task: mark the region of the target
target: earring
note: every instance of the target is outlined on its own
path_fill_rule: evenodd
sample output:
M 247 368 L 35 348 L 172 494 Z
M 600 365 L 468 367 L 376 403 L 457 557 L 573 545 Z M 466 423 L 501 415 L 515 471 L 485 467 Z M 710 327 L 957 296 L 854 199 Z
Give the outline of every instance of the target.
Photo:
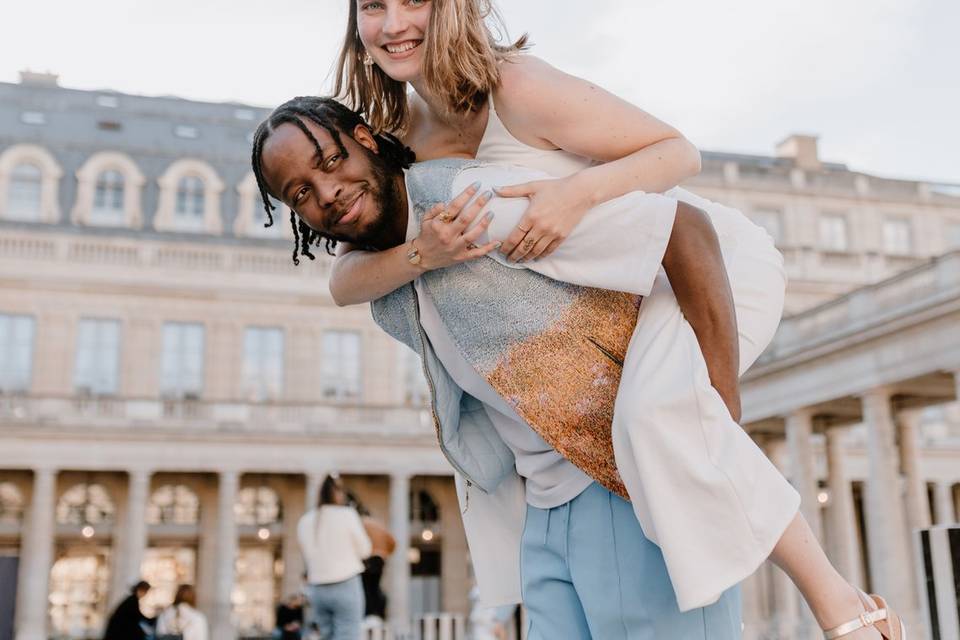
M 370 54 L 368 53 L 370 52 L 365 51 L 363 59 L 363 63 L 366 67 L 370 67 L 374 64 L 374 60 Z

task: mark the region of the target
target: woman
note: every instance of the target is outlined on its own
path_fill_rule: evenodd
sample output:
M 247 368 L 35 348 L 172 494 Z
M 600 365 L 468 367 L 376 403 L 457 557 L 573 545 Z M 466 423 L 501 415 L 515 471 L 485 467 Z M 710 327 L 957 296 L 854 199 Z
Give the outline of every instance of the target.
M 308 587 L 307 594 L 311 612 L 311 623 L 317 625 L 323 640 L 358 640 L 364 611 L 364 599 L 361 576 L 364 569 L 363 560 L 371 554 L 371 543 L 356 510 L 347 504 L 347 494 L 337 477 L 329 474 L 322 484 L 318 507 L 309 511 L 300 518 L 297 530 L 298 540 L 306 565 Z
M 208 640 L 208 629 L 206 617 L 196 609 L 196 593 L 193 586 L 184 584 L 178 587 L 173 604 L 162 612 L 158 617 L 156 633 L 159 639 L 165 636 L 179 637 L 183 640 Z
M 699 153 L 677 130 L 583 80 L 566 75 L 532 56 L 524 55 L 525 37 L 508 47 L 496 46 L 484 21 L 492 12 L 491 2 L 483 0 L 349 0 L 350 15 L 340 60 L 337 90 L 365 113 L 373 126 L 395 132 L 415 151 L 419 160 L 453 156 L 533 167 L 556 178 L 499 189 L 499 195 L 528 197 L 531 203 L 524 217 L 500 248 L 510 260 L 530 260 L 549 254 L 572 231 L 590 207 L 632 191 L 662 192 L 707 210 L 728 248 L 738 245 L 738 237 L 724 238 L 724 222 L 715 205 L 673 187 L 699 171 Z M 882 599 L 861 595 L 833 569 L 802 516 L 797 513 L 773 548 L 770 558 L 789 574 L 804 595 L 822 628 L 830 630 L 830 636 L 857 640 L 880 637 L 899 638 L 903 627 L 891 611 L 889 618 L 858 617 L 862 612 L 885 608 Z M 373 300 L 414 279 L 419 273 L 406 262 L 407 246 L 374 254 L 341 246 L 331 279 L 331 294 L 340 305 Z M 494 249 L 493 245 L 474 247 L 461 239 L 444 240 L 433 224 L 425 224 L 417 241 L 421 256 L 435 269 L 478 257 Z M 739 273 L 750 274 L 756 265 L 730 260 L 728 264 L 735 290 Z M 714 383 L 737 419 L 736 388 L 720 388 Z M 763 321 L 771 323 L 769 308 Z M 456 217 L 458 209 L 444 215 Z M 407 96 L 407 84 L 415 91 Z

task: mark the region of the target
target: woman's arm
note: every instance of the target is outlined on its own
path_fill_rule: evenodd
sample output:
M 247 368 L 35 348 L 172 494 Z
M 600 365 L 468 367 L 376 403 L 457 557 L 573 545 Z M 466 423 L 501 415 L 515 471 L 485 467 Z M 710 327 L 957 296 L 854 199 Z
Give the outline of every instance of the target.
M 394 248 L 377 252 L 359 250 L 346 243 L 340 245 L 331 272 L 329 286 L 332 298 L 338 306 L 366 303 L 381 297 L 412 281 L 424 272 L 480 257 L 497 248 L 500 243 L 492 242 L 478 247 L 472 244 L 486 231 L 492 217 L 486 216 L 470 230 L 466 231 L 493 194 L 485 193 L 469 201 L 477 193 L 478 185 L 471 185 L 449 203 L 436 206 L 424 215 L 419 236 Z M 420 262 L 412 265 L 407 256 L 414 248 L 420 253 Z M 447 218 L 441 220 L 440 213 L 445 213 Z
M 583 170 L 565 179 L 536 182 L 497 190 L 504 196 L 523 196 L 532 198 L 527 216 L 505 241 L 502 250 L 513 258 L 535 258 L 548 253 L 563 241 L 589 208 L 631 191 L 661 192 L 700 172 L 700 153 L 679 131 L 626 101 L 584 80 L 567 74 L 532 56 L 521 56 L 502 65 L 501 83 L 497 91 L 498 112 L 505 124 L 521 141 L 534 146 L 560 148 L 604 163 Z M 527 252 L 517 246 L 529 231 L 538 243 Z

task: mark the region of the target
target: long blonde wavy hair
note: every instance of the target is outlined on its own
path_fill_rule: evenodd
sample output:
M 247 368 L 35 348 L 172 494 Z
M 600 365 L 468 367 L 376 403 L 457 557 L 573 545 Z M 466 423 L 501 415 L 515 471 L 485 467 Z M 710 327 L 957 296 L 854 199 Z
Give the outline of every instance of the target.
M 480 108 L 500 79 L 498 62 L 525 49 L 529 42 L 526 34 L 511 44 L 503 45 L 498 42 L 507 32 L 502 19 L 492 0 L 432 0 L 431 14 L 424 42 L 423 76 L 427 89 L 432 93 L 446 98 L 446 106 L 450 114 L 460 114 Z M 335 94 L 363 115 L 376 132 L 386 130 L 402 136 L 410 122 L 405 83 L 393 80 L 376 65 L 367 66 L 363 64 L 365 52 L 358 30 L 358 0 L 348 0 L 349 16 L 343 44 L 337 65 Z

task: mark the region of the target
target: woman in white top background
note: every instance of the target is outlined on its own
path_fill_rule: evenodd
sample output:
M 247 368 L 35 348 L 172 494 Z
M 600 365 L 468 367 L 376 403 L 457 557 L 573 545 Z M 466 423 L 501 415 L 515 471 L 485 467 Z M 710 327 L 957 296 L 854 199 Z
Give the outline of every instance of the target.
M 159 639 L 165 636 L 182 636 L 182 640 L 208 640 L 208 627 L 206 617 L 196 609 L 196 593 L 193 585 L 180 585 L 177 590 L 173 604 L 158 615 L 156 632 Z
M 307 597 L 310 609 L 308 627 L 315 624 L 323 640 L 358 640 L 364 612 L 364 597 L 361 576 L 364 569 L 363 560 L 371 554 L 371 543 L 358 513 L 347 501 L 347 493 L 336 476 L 326 476 L 321 488 L 318 506 L 304 514 L 298 522 L 297 536 L 306 567 L 307 583 Z
M 526 37 L 504 47 L 496 42 L 487 19 L 497 18 L 491 0 L 349 0 L 349 17 L 339 64 L 336 90 L 377 129 L 393 132 L 415 151 L 418 161 L 455 156 L 541 168 L 554 178 L 498 189 L 499 195 L 530 198 L 529 209 L 500 248 L 511 260 L 529 260 L 552 253 L 592 207 L 632 191 L 666 192 L 700 171 L 699 152 L 679 131 L 631 104 L 583 80 L 564 73 L 525 53 Z M 792 577 L 823 629 L 839 628 L 830 636 L 858 640 L 900 637 L 901 625 L 891 611 L 888 619 L 865 619 L 859 614 L 885 606 L 884 601 L 859 594 L 831 565 L 799 511 L 774 546 L 770 558 Z M 465 197 L 436 223 L 424 225 L 416 242 L 421 264 L 408 264 L 406 245 L 374 254 L 341 244 L 330 280 L 330 290 L 337 304 L 356 304 L 376 299 L 411 281 L 427 269 L 440 268 L 482 256 L 494 248 L 492 244 L 477 247 L 444 230 L 443 222 L 458 214 Z M 737 350 L 717 339 L 719 330 L 706 324 L 701 328 L 686 306 L 683 310 L 697 334 L 713 385 L 727 404 L 734 420 L 740 421 Z M 708 203 L 680 190 L 667 194 L 706 209 Z M 677 299 L 684 306 L 679 283 L 674 283 Z

